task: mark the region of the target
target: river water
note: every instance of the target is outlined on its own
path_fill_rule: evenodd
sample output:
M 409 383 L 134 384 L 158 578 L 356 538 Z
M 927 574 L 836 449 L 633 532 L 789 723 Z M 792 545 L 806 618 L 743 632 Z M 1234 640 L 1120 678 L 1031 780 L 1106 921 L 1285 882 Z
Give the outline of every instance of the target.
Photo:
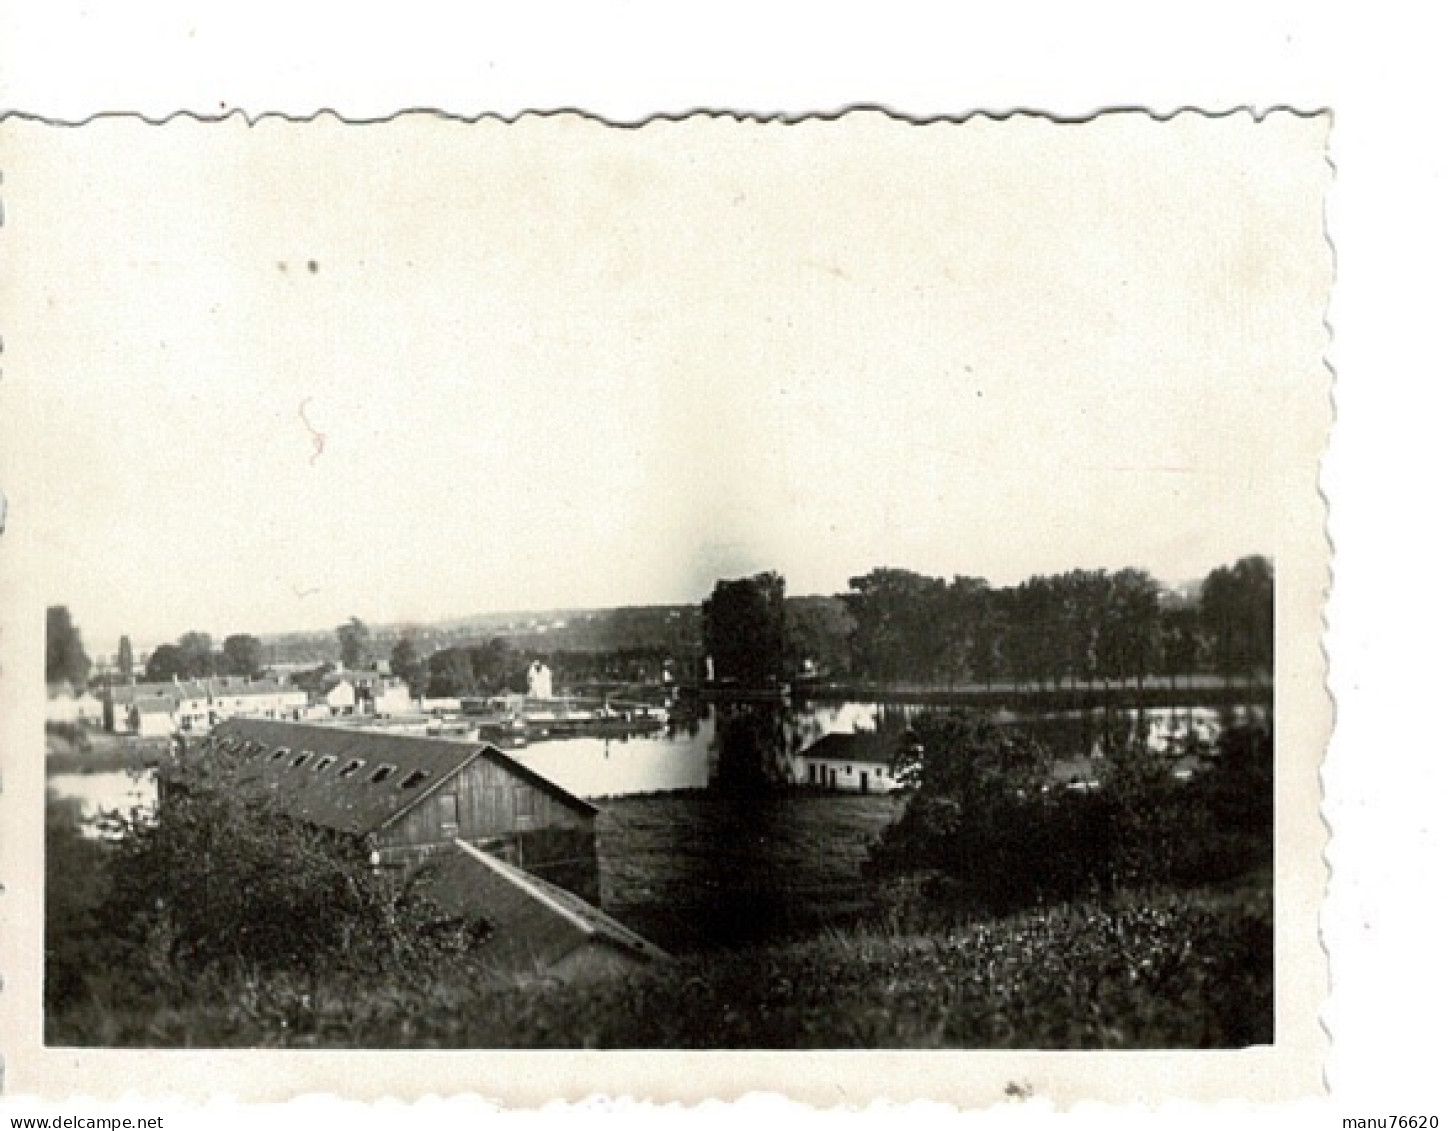
M 651 734 L 622 737 L 578 736 L 539 742 L 507 751 L 509 756 L 578 796 L 594 799 L 668 791 L 704 789 L 720 781 L 719 707 L 704 702 L 697 716 Z M 827 733 L 902 727 L 923 708 L 913 705 L 858 702 L 797 702 L 772 709 L 780 714 L 780 741 L 786 754 L 796 753 Z M 86 820 L 108 811 L 152 808 L 156 801 L 156 783 L 152 772 L 107 772 L 53 774 L 47 784 L 59 797 L 77 800 Z M 1147 747 L 1159 751 L 1182 749 L 1190 737 L 1203 746 L 1213 743 L 1222 725 L 1221 713 L 1213 708 L 1183 708 L 1125 712 L 1130 726 L 1145 718 Z M 1031 723 L 1049 735 L 1063 758 L 1087 756 L 1101 743 L 1102 719 L 1076 714 L 1039 717 Z
M 108 813 L 131 814 L 134 810 L 144 813 L 154 810 L 157 799 L 156 777 L 153 770 L 116 770 L 91 773 L 66 773 L 50 775 L 47 780 L 47 789 L 62 800 L 77 802 L 83 830 L 87 835 L 100 836 L 100 831 L 94 823 L 96 818 Z

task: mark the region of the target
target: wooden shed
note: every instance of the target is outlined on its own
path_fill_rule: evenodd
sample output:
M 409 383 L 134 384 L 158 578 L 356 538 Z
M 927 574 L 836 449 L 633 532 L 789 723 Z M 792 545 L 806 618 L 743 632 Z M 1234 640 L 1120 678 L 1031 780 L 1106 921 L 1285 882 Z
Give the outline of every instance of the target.
M 484 960 L 497 971 L 513 975 L 542 976 L 573 980 L 611 975 L 671 960 L 662 950 L 576 895 L 514 866 L 461 840 L 451 852 L 433 855 L 424 870 L 429 898 L 442 910 L 463 921 L 481 919 L 492 929 L 478 949 Z
M 382 865 L 414 870 L 434 854 L 453 851 L 461 841 L 593 903 L 600 899 L 593 806 L 487 744 L 401 735 L 384 731 L 235 718 L 219 724 L 208 738 L 192 745 L 187 757 L 220 750 L 241 761 L 240 783 L 271 793 L 283 814 L 312 824 L 368 840 Z

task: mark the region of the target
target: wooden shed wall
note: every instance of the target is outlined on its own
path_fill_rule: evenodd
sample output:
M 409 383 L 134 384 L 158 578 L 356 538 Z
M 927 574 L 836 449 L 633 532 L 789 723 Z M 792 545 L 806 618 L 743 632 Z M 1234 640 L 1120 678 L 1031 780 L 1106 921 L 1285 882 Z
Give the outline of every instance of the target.
M 530 782 L 483 758 L 472 762 L 437 791 L 378 834 L 379 848 L 386 857 L 417 862 L 459 838 L 494 852 L 510 862 L 543 877 L 594 903 L 600 898 L 593 816 L 566 804 Z

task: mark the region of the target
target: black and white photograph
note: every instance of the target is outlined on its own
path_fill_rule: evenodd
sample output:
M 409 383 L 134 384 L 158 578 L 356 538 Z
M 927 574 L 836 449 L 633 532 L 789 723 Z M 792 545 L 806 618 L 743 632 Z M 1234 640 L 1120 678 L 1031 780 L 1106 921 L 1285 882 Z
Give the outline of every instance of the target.
M 1109 113 L 1075 123 L 1027 113 L 919 123 L 865 110 L 786 123 L 703 113 L 622 130 L 577 113 L 466 121 L 415 113 L 377 122 L 105 117 L 77 129 L 6 120 L 3 253 L 27 285 L 5 291 L 6 483 L 44 482 L 23 507 L 12 489 L 5 536 L 44 657 L 43 765 L 6 766 L 6 787 L 33 785 L 38 920 L 29 947 L 40 1016 L 36 1071 L 122 1050 L 213 1051 L 236 1073 L 248 1054 L 589 1050 L 658 1065 L 681 1053 L 754 1053 L 760 1082 L 790 1092 L 791 1054 L 861 1053 L 834 1065 L 892 1095 L 916 1086 L 870 1053 L 1152 1053 L 1114 1083 L 1085 1060 L 1041 1061 L 1032 1086 L 1128 1096 L 1171 1079 L 1194 1095 L 1231 1076 L 1246 1097 L 1313 1089 L 1322 1067 L 1324 829 L 1318 776 L 1331 725 L 1320 639 L 1330 560 L 1318 474 L 1330 422 L 1327 114 Z M 397 1089 L 398 1058 L 373 1075 L 319 1075 L 336 1092 Z M 704 1066 L 679 1094 L 714 1087 Z

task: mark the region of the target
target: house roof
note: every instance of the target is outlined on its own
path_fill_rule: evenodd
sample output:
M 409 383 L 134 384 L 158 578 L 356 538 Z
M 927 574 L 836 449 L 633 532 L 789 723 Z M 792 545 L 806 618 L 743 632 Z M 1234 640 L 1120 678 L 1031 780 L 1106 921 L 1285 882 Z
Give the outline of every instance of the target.
M 369 688 L 376 686 L 401 685 L 401 680 L 387 672 L 375 670 L 347 669 L 332 669 L 322 677 L 322 686 L 326 687 L 335 685 L 345 681 L 355 686 Z
M 129 703 L 144 698 L 167 697 L 179 699 L 204 699 L 218 697 L 270 696 L 285 693 L 305 694 L 299 688 L 276 680 L 247 680 L 242 677 L 216 677 L 211 679 L 149 682 L 116 685 L 109 690 L 112 700 L 117 703 Z
M 644 961 L 670 961 L 670 955 L 591 904 L 562 888 L 460 840 L 454 842 L 456 851 L 435 862 L 435 897 L 464 911 L 478 910 L 495 929 L 482 948 L 485 957 L 504 969 L 520 972 L 544 972 L 585 945 L 605 945 Z
M 489 744 L 400 735 L 393 732 L 248 719 L 230 719 L 219 724 L 194 748 L 203 753 L 228 743 L 250 743 L 254 757 L 244 763 L 242 779 L 275 797 L 283 813 L 314 824 L 358 835 L 379 831 L 423 800 L 476 758 L 489 761 L 574 809 L 591 817 L 596 809 L 548 779 L 514 761 Z M 396 768 L 384 781 L 374 782 L 371 775 L 384 764 Z M 427 776 L 416 786 L 405 785 L 418 770 Z M 345 778 L 341 771 L 355 760 L 363 764 Z M 334 759 L 319 772 L 316 766 L 328 756 Z M 299 765 L 293 764 L 305 753 L 310 755 Z
M 893 764 L 900 744 L 899 734 L 866 731 L 853 732 L 834 732 L 828 733 L 800 752 L 800 757 L 834 761 L 889 765 Z
M 129 703 L 141 714 L 164 713 L 172 713 L 179 707 L 180 699 L 174 695 L 158 694 L 148 694 L 134 697 Z

